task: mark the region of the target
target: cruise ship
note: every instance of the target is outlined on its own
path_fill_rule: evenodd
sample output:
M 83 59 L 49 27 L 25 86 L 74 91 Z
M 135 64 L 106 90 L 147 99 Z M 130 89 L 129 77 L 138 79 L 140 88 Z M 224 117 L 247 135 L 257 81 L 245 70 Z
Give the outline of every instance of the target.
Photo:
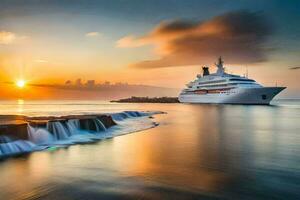
M 225 72 L 225 68 L 223 66 L 223 61 L 221 56 L 216 64 L 217 72 L 210 74 L 208 67 L 203 67 L 203 72 L 202 76 L 198 73 L 196 80 L 193 81 L 187 84 L 187 88 L 183 89 L 178 98 L 180 102 L 185 103 L 201 103 L 224 104 L 261 104 L 263 105 L 270 104 L 270 101 L 279 93 L 287 87 L 265 87 L 258 83 L 254 80 L 250 79 L 246 76 L 242 76 L 230 74 Z

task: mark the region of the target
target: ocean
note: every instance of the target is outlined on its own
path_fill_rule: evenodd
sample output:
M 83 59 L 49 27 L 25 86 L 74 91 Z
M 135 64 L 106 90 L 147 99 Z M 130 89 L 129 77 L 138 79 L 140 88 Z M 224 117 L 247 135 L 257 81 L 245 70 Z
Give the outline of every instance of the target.
M 92 142 L 79 142 L 82 138 L 70 140 L 66 139 L 30 153 L 6 157 L 0 160 L 0 199 L 16 200 L 25 199 L 39 199 L 48 200 L 59 199 L 66 200 L 99 199 L 279 199 L 300 199 L 300 100 L 274 100 L 271 106 L 216 105 L 176 104 L 122 104 L 99 101 L 18 101 L 0 101 L 0 112 L 2 124 L 12 116 L 44 116 L 89 115 L 103 113 L 115 113 L 113 118 L 119 124 L 102 132 L 108 137 L 101 136 Z M 84 141 L 95 137 L 87 134 Z M 127 118 L 122 118 L 124 111 L 127 111 Z

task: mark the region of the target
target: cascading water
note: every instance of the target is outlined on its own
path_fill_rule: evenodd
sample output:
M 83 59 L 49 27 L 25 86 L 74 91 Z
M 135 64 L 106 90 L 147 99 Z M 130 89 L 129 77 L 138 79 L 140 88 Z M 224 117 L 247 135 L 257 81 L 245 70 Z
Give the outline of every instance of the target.
M 69 119 L 66 124 L 70 134 L 73 135 L 82 133 L 82 131 L 80 131 L 80 123 L 78 119 Z
M 130 117 L 138 117 L 139 116 L 138 112 L 130 111 L 125 111 L 124 113 L 128 114 Z
M 7 143 L 12 141 L 11 138 L 10 138 L 7 136 L 0 136 L 0 143 Z
M 97 118 L 90 118 L 86 119 L 82 119 L 81 123 L 80 128 L 87 131 L 91 133 L 98 133 L 102 131 L 106 131 L 106 127 L 105 126 L 102 122 L 102 121 Z
M 128 133 L 151 127 L 153 127 L 152 123 L 144 118 L 139 120 L 124 120 L 128 118 L 134 118 L 142 116 L 147 116 L 150 114 L 133 111 L 124 111 L 126 112 L 112 114 L 106 118 L 96 116 L 54 121 L 49 121 L 45 123 L 38 123 L 34 126 L 29 123 L 27 125 L 28 140 L 18 140 L 8 137 L 5 135 L 0 136 L 0 157 L 10 155 L 41 150 L 53 146 L 62 146 L 92 142 L 98 140 Z M 108 130 L 106 129 L 116 124 L 113 120 L 119 121 L 118 126 L 112 128 Z
M 84 130 L 80 130 L 80 124 L 79 119 L 70 119 L 66 121 L 51 121 L 47 122 L 46 127 L 47 128 L 35 128 L 30 125 L 28 125 L 28 132 L 29 140 L 36 144 L 48 144 L 55 143 L 55 141 L 67 140 L 71 137 L 75 135 L 91 133 L 98 133 L 104 131 L 106 131 L 106 128 L 104 124 L 99 119 L 95 118 L 91 119 L 89 119 L 85 121 L 85 125 Z M 91 123 L 92 127 L 89 127 Z
M 100 120 L 96 118 L 95 120 L 94 118 L 94 120 L 96 127 L 96 132 L 105 131 L 106 131 L 106 127 L 105 126 L 101 121 L 102 120 Z
M 71 134 L 67 128 L 60 122 L 58 121 L 54 121 L 56 122 L 49 121 L 47 124 L 47 130 L 53 134 L 55 140 L 63 140 L 68 138 Z
M 24 140 L 16 140 L 14 141 L 7 136 L 1 136 L 0 139 L 2 141 L 0 144 L 0 156 L 5 156 L 12 155 L 20 153 L 29 152 L 33 151 L 35 148 L 35 144 L 32 143 L 32 142 Z
M 54 137 L 53 136 L 47 129 L 43 128 L 35 128 L 31 126 L 28 123 L 28 127 L 27 127 L 29 139 L 31 141 L 34 143 L 39 144 L 48 144 L 53 142 L 54 141 Z
M 138 117 L 147 116 L 151 114 L 149 113 L 144 112 L 130 111 L 126 111 L 119 113 L 115 113 L 111 115 L 114 120 L 121 121 L 128 118 L 134 117 Z

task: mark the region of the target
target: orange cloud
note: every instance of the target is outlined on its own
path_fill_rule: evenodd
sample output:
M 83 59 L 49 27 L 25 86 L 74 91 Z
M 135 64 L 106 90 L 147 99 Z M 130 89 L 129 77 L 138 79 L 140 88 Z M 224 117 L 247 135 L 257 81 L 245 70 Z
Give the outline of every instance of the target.
M 15 41 L 17 37 L 15 36 L 17 35 L 11 32 L 4 31 L 0 31 L 0 44 L 9 44 Z
M 153 44 L 156 48 L 156 53 L 162 57 L 156 60 L 150 60 L 132 64 L 131 66 L 142 68 L 153 68 L 204 64 L 213 62 L 218 56 L 222 55 L 228 63 L 234 64 L 239 63 L 253 63 L 265 61 L 267 59 L 266 55 L 267 49 L 265 45 L 267 37 L 272 33 L 272 28 L 263 15 L 259 13 L 255 13 L 243 10 L 224 14 L 203 22 L 191 21 L 177 21 L 163 22 L 157 26 L 145 36 L 137 38 L 130 36 L 125 37 L 118 41 L 118 47 L 136 47 Z
M 149 40 L 148 42 L 147 39 L 141 38 L 137 38 L 131 35 L 130 36 L 126 36 L 120 39 L 116 42 L 116 47 L 123 48 L 134 48 L 143 46 L 149 44 Z
M 88 37 L 97 37 L 101 35 L 99 32 L 88 32 L 90 33 L 86 33 L 85 36 Z
M 46 60 L 41 59 L 38 59 L 34 60 L 34 62 L 41 63 L 48 63 L 48 61 Z
M 0 31 L 0 45 L 6 45 L 14 43 L 17 41 L 21 41 L 28 38 L 27 36 L 21 36 L 16 34 L 12 32 L 6 31 Z

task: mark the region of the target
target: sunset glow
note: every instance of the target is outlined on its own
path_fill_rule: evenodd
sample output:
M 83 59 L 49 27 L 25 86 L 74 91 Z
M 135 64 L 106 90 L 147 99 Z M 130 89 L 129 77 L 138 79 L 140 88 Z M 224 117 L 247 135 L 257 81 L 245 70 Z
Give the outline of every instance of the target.
M 0 0 L 0 200 L 13 199 L 142 199 L 184 200 L 191 199 L 300 199 L 300 169 L 299 160 L 300 144 L 300 0 L 148 0 Z
M 78 78 L 84 83 L 91 81 L 100 84 L 107 82 L 114 84 L 122 82 L 131 85 L 143 85 L 177 89 L 177 92 L 164 93 L 168 96 L 176 96 L 181 89 L 200 72 L 203 65 L 209 65 L 211 73 L 216 70 L 213 64 L 220 55 L 224 58 L 226 71 L 240 75 L 244 75 L 247 66 L 251 78 L 264 85 L 269 86 L 277 84 L 288 88 L 279 95 L 288 98 L 300 97 L 300 87 L 298 81 L 300 75 L 299 60 L 299 41 L 294 39 L 299 32 L 298 27 L 299 16 L 292 10 L 298 6 L 286 6 L 284 11 L 279 4 L 269 7 L 269 3 L 262 2 L 259 6 L 254 3 L 250 3 L 246 6 L 242 3 L 236 3 L 234 9 L 221 7 L 211 10 L 210 4 L 203 1 L 196 1 L 190 5 L 184 2 L 175 2 L 180 10 L 176 11 L 171 9 L 169 3 L 162 1 L 159 7 L 163 10 L 157 10 L 156 5 L 143 1 L 123 3 L 100 1 L 94 5 L 83 3 L 79 6 L 58 1 L 50 1 L 45 3 L 32 1 L 16 4 L 7 2 L 1 4 L 0 11 L 0 81 L 5 82 L 10 82 L 21 77 L 30 77 L 30 89 L 24 80 L 20 80 L 16 85 L 19 89 L 26 87 L 29 92 L 23 95 L 25 99 L 45 96 L 56 99 L 61 98 L 86 98 L 82 90 L 88 88 L 90 96 L 96 97 L 100 94 L 102 99 L 110 99 L 114 94 L 108 93 L 87 87 L 76 87 L 81 89 L 81 93 L 74 95 L 75 87 L 71 87 L 71 91 L 63 93 L 54 90 L 65 88 L 65 83 L 71 81 L 73 86 Z M 4 89 L 0 96 L 3 99 L 14 99 L 17 95 L 14 87 L 9 87 L 0 84 Z M 129 88 L 125 86 L 121 88 L 125 96 L 137 95 Z M 144 90 L 143 96 L 153 95 L 148 93 L 150 90 Z M 208 12 L 199 12 L 200 8 Z M 68 19 L 67 26 L 65 21 L 60 19 Z M 282 12 L 279 16 L 274 13 Z M 45 26 L 49 27 L 46 32 Z
M 18 80 L 16 83 L 17 87 L 21 88 L 25 87 L 26 82 L 23 80 Z

